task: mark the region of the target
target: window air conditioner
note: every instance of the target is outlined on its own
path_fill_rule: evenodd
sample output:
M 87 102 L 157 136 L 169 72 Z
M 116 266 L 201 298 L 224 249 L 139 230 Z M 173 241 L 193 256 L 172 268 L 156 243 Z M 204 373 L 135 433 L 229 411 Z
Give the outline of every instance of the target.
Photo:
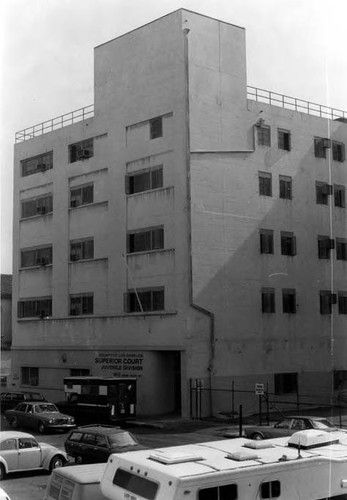
M 47 258 L 41 258 L 40 260 L 39 258 L 39 264 L 42 266 L 44 266 L 49 263 L 48 262 Z
M 322 147 L 327 149 L 331 148 L 331 139 L 325 138 L 322 141 Z
M 78 205 L 78 201 L 76 199 L 72 199 L 74 200 L 71 200 L 70 206 L 73 207 L 77 207 Z
M 71 256 L 71 260 L 74 261 L 80 260 L 79 259 L 77 254 L 72 254 Z

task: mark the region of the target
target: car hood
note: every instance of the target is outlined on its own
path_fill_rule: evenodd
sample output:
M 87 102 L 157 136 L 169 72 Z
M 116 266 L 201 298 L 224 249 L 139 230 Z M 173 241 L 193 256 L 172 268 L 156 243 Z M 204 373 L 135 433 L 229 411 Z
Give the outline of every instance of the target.
M 35 414 L 40 418 L 47 419 L 47 420 L 51 419 L 64 418 L 73 418 L 69 415 L 63 414 L 59 412 L 49 412 L 45 413 Z
M 39 446 L 40 446 L 42 450 L 47 451 L 53 451 L 61 453 L 64 456 L 66 456 L 66 452 L 48 443 L 43 442 L 39 442 Z
M 111 453 L 121 453 L 130 451 L 141 450 L 146 449 L 146 447 L 140 444 L 135 444 L 137 445 L 131 445 L 122 447 L 120 446 L 117 447 L 117 446 L 112 447 L 110 450 Z

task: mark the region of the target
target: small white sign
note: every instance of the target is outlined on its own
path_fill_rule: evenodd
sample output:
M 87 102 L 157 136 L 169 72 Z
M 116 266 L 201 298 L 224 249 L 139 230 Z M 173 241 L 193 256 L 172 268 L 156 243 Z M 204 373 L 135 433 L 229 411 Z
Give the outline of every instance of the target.
M 255 393 L 258 395 L 264 395 L 264 384 L 262 383 L 256 383 L 255 386 Z

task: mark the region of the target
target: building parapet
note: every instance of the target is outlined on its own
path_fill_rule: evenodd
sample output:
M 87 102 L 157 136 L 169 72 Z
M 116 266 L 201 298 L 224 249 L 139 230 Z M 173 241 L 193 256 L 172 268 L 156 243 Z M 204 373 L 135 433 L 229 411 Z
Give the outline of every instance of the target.
M 347 112 L 345 111 L 289 96 L 275 92 L 266 90 L 251 86 L 247 86 L 247 98 L 253 100 L 288 109 L 324 118 L 341 121 L 347 123 Z M 32 126 L 15 133 L 15 143 L 19 143 L 81 121 L 85 120 L 94 116 L 94 104 L 92 104 Z
M 337 121 L 347 122 L 347 112 L 342 110 L 337 109 L 289 96 L 274 92 L 261 89 L 251 86 L 247 86 L 247 98 L 253 100 L 284 108 L 295 111 L 333 120 L 339 120 Z

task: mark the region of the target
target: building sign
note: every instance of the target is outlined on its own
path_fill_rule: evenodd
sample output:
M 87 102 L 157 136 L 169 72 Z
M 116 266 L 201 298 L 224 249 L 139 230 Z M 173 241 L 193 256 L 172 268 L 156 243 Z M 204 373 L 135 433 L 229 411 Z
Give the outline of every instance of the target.
M 256 383 L 255 386 L 255 394 L 258 395 L 264 395 L 264 390 L 265 388 L 263 383 Z
M 98 352 L 94 360 L 95 366 L 107 376 L 132 377 L 140 377 L 143 372 L 143 361 L 144 357 L 143 353 L 138 352 L 124 351 L 120 352 L 114 351 L 116 352 Z

